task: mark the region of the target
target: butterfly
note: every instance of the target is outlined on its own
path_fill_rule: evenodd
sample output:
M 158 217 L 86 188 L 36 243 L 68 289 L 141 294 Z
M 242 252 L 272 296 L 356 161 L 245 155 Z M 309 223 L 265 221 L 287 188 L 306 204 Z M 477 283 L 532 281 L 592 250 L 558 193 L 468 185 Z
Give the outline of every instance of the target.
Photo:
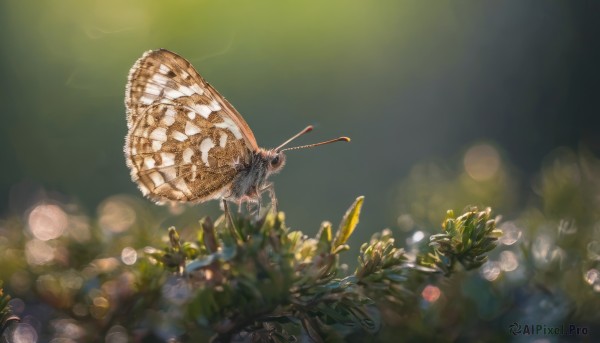
M 273 186 L 267 179 L 272 174 L 279 172 L 284 166 L 286 159 L 284 151 L 311 147 L 341 141 L 350 141 L 349 137 L 341 137 L 319 143 L 284 149 L 286 145 L 296 138 L 312 130 L 312 125 L 306 128 L 274 149 L 264 149 L 259 147 L 252 131 L 238 111 L 209 84 L 205 81 L 188 61 L 171 51 L 160 49 L 145 52 L 135 63 L 129 72 L 125 98 L 128 131 L 124 149 L 127 165 L 130 170 L 132 180 L 137 184 L 144 195 L 157 203 L 178 202 L 200 203 L 213 199 L 221 199 L 238 203 L 257 203 L 260 211 L 260 202 L 263 192 L 269 191 L 273 207 L 277 204 Z

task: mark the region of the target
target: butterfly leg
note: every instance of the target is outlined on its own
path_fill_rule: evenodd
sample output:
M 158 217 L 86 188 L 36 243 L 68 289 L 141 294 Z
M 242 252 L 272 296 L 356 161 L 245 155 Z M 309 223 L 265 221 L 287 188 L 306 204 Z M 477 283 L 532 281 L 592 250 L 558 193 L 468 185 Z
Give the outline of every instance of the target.
M 269 182 L 266 186 L 261 189 L 261 193 L 265 191 L 268 191 L 271 203 L 271 208 L 276 214 L 278 211 L 278 202 L 275 193 L 274 188 L 274 184 Z
M 262 202 L 260 198 L 259 198 L 257 202 L 256 216 L 258 217 L 260 216 L 261 206 Z
M 237 201 L 238 211 L 238 215 L 242 213 L 242 201 L 241 199 Z
M 223 210 L 227 219 L 229 225 L 230 223 L 233 227 L 233 222 L 232 218 L 227 201 L 224 199 L 222 199 L 222 204 Z
M 229 207 L 226 200 L 222 198 L 222 201 L 227 221 L 227 227 L 229 227 L 231 233 L 234 238 L 239 239 L 239 234 L 234 224 L 231 214 L 229 210 Z
M 248 214 L 255 214 L 258 216 L 260 212 L 261 208 L 261 203 L 259 198 L 257 202 L 256 200 L 256 207 L 255 205 L 254 209 L 252 205 L 254 201 L 251 200 L 247 200 L 246 203 L 246 207 Z

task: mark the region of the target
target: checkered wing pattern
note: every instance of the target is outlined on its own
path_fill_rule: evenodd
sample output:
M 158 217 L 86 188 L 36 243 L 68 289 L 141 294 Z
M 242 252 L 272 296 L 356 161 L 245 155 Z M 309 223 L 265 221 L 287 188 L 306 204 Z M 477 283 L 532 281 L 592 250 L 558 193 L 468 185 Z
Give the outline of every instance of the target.
M 126 100 L 128 132 L 125 147 L 126 160 L 131 172 L 131 176 L 144 194 L 156 202 L 163 203 L 168 201 L 197 202 L 227 197 L 234 177 L 242 166 L 248 164 L 252 153 L 258 149 L 254 135 L 239 113 L 211 86 L 200 76 L 189 62 L 176 54 L 166 50 L 148 51 L 136 62 L 130 72 L 126 92 Z

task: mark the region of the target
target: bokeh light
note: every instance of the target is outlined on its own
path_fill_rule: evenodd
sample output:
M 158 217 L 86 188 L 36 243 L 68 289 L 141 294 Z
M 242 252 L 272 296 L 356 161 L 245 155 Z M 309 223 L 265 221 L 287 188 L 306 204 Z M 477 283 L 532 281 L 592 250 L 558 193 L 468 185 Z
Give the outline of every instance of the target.
M 119 263 L 118 259 L 113 257 L 109 257 L 107 258 L 101 258 L 97 259 L 92 262 L 92 265 L 97 268 L 99 272 L 107 273 L 112 271 L 118 267 Z
M 43 329 L 42 323 L 38 317 L 39 313 L 34 313 L 36 314 L 28 314 L 23 317 L 22 315 L 21 319 L 21 323 L 25 323 L 30 325 L 35 331 L 37 333 L 41 332 Z
M 428 285 L 422 290 L 421 295 L 425 301 L 429 302 L 430 303 L 436 302 L 440 297 L 441 296 L 441 292 L 439 288 L 433 285 Z
M 25 248 L 25 253 L 28 264 L 33 265 L 41 265 L 49 263 L 54 259 L 55 253 L 55 248 L 51 246 L 48 242 L 36 239 L 32 239 L 26 243 Z
M 398 216 L 397 220 L 398 228 L 402 231 L 407 232 L 412 230 L 415 225 L 415 221 L 414 220 L 410 214 L 403 214 L 399 216 Z
M 502 244 L 507 245 L 512 245 L 516 243 L 520 238 L 522 234 L 522 230 L 516 226 L 515 222 L 510 221 L 506 221 L 501 224 L 499 228 L 503 233 L 499 240 Z
M 78 325 L 76 321 L 72 319 L 57 319 L 50 322 L 54 332 L 54 336 L 57 341 L 60 339 L 76 342 L 74 341 L 80 341 L 85 336 L 86 332 L 82 326 Z
M 92 304 L 89 309 L 89 311 L 92 316 L 93 317 L 97 319 L 101 319 L 105 317 L 109 310 L 110 304 L 108 300 L 103 296 L 97 296 L 92 299 Z
M 412 236 L 412 241 L 413 243 L 417 243 L 421 241 L 425 236 L 425 235 L 423 231 L 416 231 Z
M 115 196 L 107 199 L 102 203 L 100 205 L 98 210 L 100 226 L 105 230 L 115 233 L 120 233 L 129 229 L 136 221 L 136 213 L 127 198 L 120 196 Z
M 486 144 L 481 144 L 470 147 L 465 154 L 463 162 L 465 170 L 470 177 L 477 181 L 485 181 L 489 180 L 495 176 L 500 168 L 501 164 L 500 156 L 497 150 L 490 145 Z
M 137 251 L 131 247 L 127 247 L 122 250 L 121 255 L 121 260 L 127 265 L 132 265 L 136 262 L 137 258 Z
M 34 328 L 30 324 L 26 323 L 19 323 L 13 325 L 6 330 L 3 335 L 6 342 L 15 343 L 34 343 L 38 341 L 38 335 Z
M 89 241 L 91 237 L 89 218 L 84 215 L 69 215 L 69 221 L 68 232 L 71 237 L 76 241 L 80 243 L 84 243 Z
M 118 325 L 115 325 L 110 328 L 105 338 L 105 343 L 125 343 L 129 342 L 129 340 L 126 329 L 122 326 Z
M 39 204 L 29 213 L 28 222 L 29 228 L 34 236 L 41 241 L 51 240 L 61 236 L 67 227 L 68 223 L 68 219 L 67 215 L 59 206 L 51 204 Z
M 519 263 L 517 255 L 513 252 L 508 250 L 504 250 L 506 251 L 501 252 L 499 261 L 500 269 L 505 272 L 509 272 L 513 271 L 519 267 Z
M 72 308 L 72 310 L 75 315 L 79 317 L 83 317 L 87 315 L 89 313 L 86 305 L 81 303 L 76 303 Z
M 414 232 L 407 238 L 406 239 L 406 244 L 409 246 L 413 246 L 413 249 L 418 249 L 418 243 L 422 241 L 425 237 L 425 232 L 421 231 L 422 230 L 418 230 Z
M 500 264 L 498 262 L 492 261 L 486 261 L 488 262 L 484 263 L 480 270 L 480 275 L 485 279 L 488 281 L 494 281 L 500 276 L 501 272 Z
M 599 271 L 596 269 L 592 268 L 587 271 L 584 276 L 585 281 L 590 285 L 594 285 L 598 283 L 600 283 L 600 271 Z

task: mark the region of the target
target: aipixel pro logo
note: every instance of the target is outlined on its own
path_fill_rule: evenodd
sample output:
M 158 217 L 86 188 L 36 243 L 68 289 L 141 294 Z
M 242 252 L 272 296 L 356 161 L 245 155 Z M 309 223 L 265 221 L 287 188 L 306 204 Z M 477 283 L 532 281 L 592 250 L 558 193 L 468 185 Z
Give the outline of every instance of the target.
M 509 331 L 513 336 L 522 335 L 533 335 L 556 336 L 587 336 L 589 332 L 588 328 L 579 326 L 573 324 L 556 326 L 541 324 L 521 324 L 514 321 L 509 327 Z

